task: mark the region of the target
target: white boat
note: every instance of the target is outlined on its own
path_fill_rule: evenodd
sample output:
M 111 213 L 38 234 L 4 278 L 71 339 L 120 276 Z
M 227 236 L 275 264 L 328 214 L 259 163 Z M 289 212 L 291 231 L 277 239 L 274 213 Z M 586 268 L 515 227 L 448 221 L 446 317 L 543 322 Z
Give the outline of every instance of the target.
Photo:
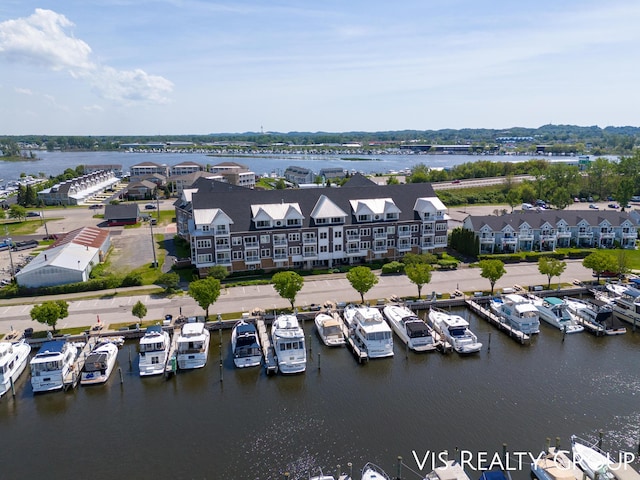
M 87 357 L 81 373 L 80 385 L 89 385 L 105 383 L 111 374 L 116 363 L 118 348 L 116 344 L 111 342 L 103 342 L 97 344 Z
M 440 336 L 411 310 L 405 306 L 389 304 L 383 308 L 383 313 L 385 317 L 398 337 L 411 349 L 418 352 L 434 351 L 441 346 Z
M 23 372 L 29 360 L 29 356 L 31 349 L 30 345 L 23 340 L 13 343 L 4 341 L 0 343 L 0 398 L 9 390 Z
M 367 354 L 369 358 L 381 358 L 394 356 L 392 330 L 386 322 L 377 308 L 366 306 L 347 305 L 343 312 L 343 316 L 347 324 L 349 330 L 349 334 L 353 339 Z
M 637 471 L 633 469 L 629 463 L 616 463 L 614 457 L 608 453 L 600 449 L 597 445 L 573 435 L 571 438 L 571 447 L 574 461 L 586 475 L 592 480 L 636 480 L 640 479 L 640 475 Z
M 291 314 L 284 314 L 277 317 L 273 322 L 271 329 L 271 334 L 274 352 L 278 363 L 278 367 L 279 371 L 285 374 L 301 373 L 306 370 L 306 353 L 304 332 L 299 325 L 297 317 Z
M 446 460 L 444 465 L 436 467 L 434 470 L 427 474 L 424 480 L 470 480 L 470 478 L 459 463 L 453 460 Z
M 557 450 L 552 446 L 548 452 L 541 452 L 531 464 L 531 472 L 533 477 L 539 480 L 583 480 L 583 476 L 582 471 L 578 469 L 574 462 L 566 454 L 564 450 Z
M 598 334 L 615 335 L 626 333 L 625 327 L 615 328 L 613 325 L 613 308 L 611 304 L 597 299 L 585 300 L 570 298 L 564 298 L 570 313 L 577 319 L 579 323 L 586 324 Z
M 614 299 L 613 304 L 613 315 L 620 320 L 627 322 L 633 325 L 640 322 L 640 290 L 630 287 L 625 289 L 622 295 Z
M 231 336 L 231 343 L 233 358 L 235 366 L 239 368 L 259 366 L 262 360 L 262 354 L 257 330 L 254 324 L 241 320 L 234 325 Z
M 540 300 L 536 305 L 540 314 L 540 319 L 552 326 L 567 334 L 578 333 L 583 331 L 585 328 L 573 319 L 568 310 L 566 302 L 559 298 L 555 297 L 547 297 Z
M 345 340 L 340 320 L 326 312 L 318 312 L 314 320 L 317 332 L 324 344 L 331 347 L 336 346 L 341 346 L 345 345 Z
M 429 313 L 429 319 L 435 329 L 441 336 L 443 341 L 449 343 L 454 350 L 461 354 L 469 354 L 479 352 L 482 347 L 482 343 L 478 342 L 477 337 L 469 328 L 469 323 L 459 315 L 451 314 L 431 306 Z
M 139 376 L 148 376 L 164 374 L 171 347 L 171 340 L 168 332 L 162 330 L 160 325 L 148 326 L 145 335 L 140 339 L 139 346 Z
M 528 335 L 539 333 L 540 324 L 539 319 L 539 311 L 530 299 L 518 294 L 507 294 L 500 297 L 495 297 L 490 302 L 490 307 L 494 314 L 500 317 L 510 326 L 514 329 Z
M 610 294 L 614 298 L 622 296 L 627 289 L 628 287 L 627 286 L 623 284 L 613 283 L 606 283 L 605 288 Z
M 363 468 L 361 474 L 361 480 L 391 480 L 389 476 L 385 473 L 383 469 L 374 464 L 369 462 Z
M 78 354 L 78 348 L 74 345 L 65 341 L 57 340 L 45 342 L 40 348 L 36 355 L 30 360 L 31 378 L 31 382 L 34 393 L 51 391 L 63 389 L 65 378 L 72 370 L 75 360 Z
M 196 322 L 184 324 L 177 338 L 176 347 L 177 365 L 180 370 L 201 368 L 205 366 L 208 358 L 210 335 L 209 331 L 205 327 L 205 323 Z

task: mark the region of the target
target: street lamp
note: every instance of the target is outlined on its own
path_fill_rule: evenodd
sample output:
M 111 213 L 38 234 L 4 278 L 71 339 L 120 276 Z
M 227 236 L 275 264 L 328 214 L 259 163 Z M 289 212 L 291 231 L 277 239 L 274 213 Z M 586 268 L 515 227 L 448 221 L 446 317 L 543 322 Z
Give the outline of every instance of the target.
M 41 210 L 41 218 L 43 222 L 45 230 L 46 237 L 45 237 L 48 241 L 49 237 L 48 230 L 46 222 L 44 215 L 44 210 Z
M 15 275 L 15 271 L 13 262 L 12 257 L 12 239 L 9 237 L 7 237 L 6 240 L 9 247 L 10 267 L 10 274 L 12 279 L 13 279 Z
M 153 262 L 152 267 L 155 268 L 157 267 L 157 262 L 155 248 L 155 244 L 153 232 L 153 221 L 152 217 L 149 221 L 150 227 L 153 256 Z

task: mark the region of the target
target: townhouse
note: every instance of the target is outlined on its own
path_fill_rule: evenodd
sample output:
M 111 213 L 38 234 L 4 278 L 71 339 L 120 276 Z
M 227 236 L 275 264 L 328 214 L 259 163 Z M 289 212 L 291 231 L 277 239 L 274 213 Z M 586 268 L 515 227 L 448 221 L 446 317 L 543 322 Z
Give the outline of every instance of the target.
M 447 209 L 436 196 L 430 184 L 385 185 L 379 186 L 360 175 L 354 175 L 343 187 L 262 191 L 249 189 L 204 178 L 197 180 L 192 189 L 185 189 L 180 199 L 175 203 L 178 234 L 190 242 L 192 263 L 204 275 L 211 266 L 222 265 L 233 271 L 290 268 L 306 269 L 367 262 L 376 259 L 399 259 L 407 252 L 418 253 L 441 250 L 447 246 Z
M 618 245 L 624 248 L 634 248 L 638 237 L 637 228 L 637 214 L 617 211 L 577 210 L 546 210 L 544 211 L 525 211 L 499 216 L 467 216 L 463 222 L 463 228 L 473 231 L 479 242 L 480 253 L 514 253 L 520 251 L 549 251 L 561 247 L 586 247 L 611 248 Z

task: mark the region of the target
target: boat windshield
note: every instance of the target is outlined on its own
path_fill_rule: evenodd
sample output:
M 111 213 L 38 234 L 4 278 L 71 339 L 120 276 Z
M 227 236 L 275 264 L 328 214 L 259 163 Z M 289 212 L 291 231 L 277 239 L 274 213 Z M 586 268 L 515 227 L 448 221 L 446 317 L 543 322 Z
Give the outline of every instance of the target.
M 140 352 L 148 352 L 161 351 L 165 349 L 164 343 L 160 341 L 159 342 L 147 343 L 140 344 Z
M 337 325 L 332 325 L 330 326 L 325 326 L 323 330 L 323 333 L 327 336 L 338 336 L 342 334 L 340 327 Z
M 421 321 L 413 321 L 407 324 L 407 332 L 410 338 L 414 338 L 427 337 L 431 335 L 426 325 Z
M 297 350 L 301 349 L 304 350 L 304 342 L 302 341 L 288 341 L 286 342 L 281 342 L 279 346 L 279 350 L 281 351 L 292 350 Z
M 249 335 L 245 336 L 241 336 L 236 339 L 236 344 L 237 348 L 245 347 L 249 347 L 255 344 L 256 343 L 255 338 L 253 335 L 249 336 Z
M 197 341 L 180 341 L 178 344 L 178 351 L 182 353 L 195 353 L 199 352 L 203 350 L 203 340 Z
M 466 327 L 450 327 L 449 329 L 449 333 L 454 337 L 462 337 L 466 335 Z
M 369 341 L 378 341 L 387 340 L 391 338 L 391 332 L 385 331 L 381 331 L 383 332 L 374 332 L 368 333 L 365 338 Z
M 61 366 L 62 362 L 59 360 L 53 360 L 45 362 L 38 362 L 31 365 L 31 369 L 32 373 L 35 373 L 61 370 Z
M 237 349 L 236 352 L 236 356 L 241 357 L 249 357 L 262 355 L 261 354 L 260 348 L 256 345 L 258 344 L 253 344 L 253 346 L 245 346 Z

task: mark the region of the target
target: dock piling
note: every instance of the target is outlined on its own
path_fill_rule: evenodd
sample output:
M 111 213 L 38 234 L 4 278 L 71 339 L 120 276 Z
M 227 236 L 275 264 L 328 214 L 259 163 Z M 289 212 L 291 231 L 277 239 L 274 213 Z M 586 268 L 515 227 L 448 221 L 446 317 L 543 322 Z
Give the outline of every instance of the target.
M 601 429 L 598 433 L 598 442 L 597 444 L 599 449 L 602 449 L 603 437 L 603 432 Z
M 118 370 L 120 379 L 120 383 L 122 386 L 123 382 L 124 384 L 122 371 L 121 367 L 118 367 Z
M 14 382 L 12 377 L 10 377 L 10 383 L 12 396 L 15 397 L 15 387 Z
M 336 467 L 336 478 L 340 478 L 341 474 L 341 466 L 339 463 Z
M 319 351 L 317 355 L 318 359 L 318 367 L 317 367 L 319 371 L 321 368 L 321 355 Z
M 347 465 L 349 472 L 349 478 L 353 478 L 353 466 L 352 462 L 348 462 Z
M 488 341 L 488 347 L 487 351 L 490 352 L 491 348 L 491 332 L 489 332 Z
M 400 480 L 402 477 L 402 456 L 398 456 L 397 459 L 397 479 Z

